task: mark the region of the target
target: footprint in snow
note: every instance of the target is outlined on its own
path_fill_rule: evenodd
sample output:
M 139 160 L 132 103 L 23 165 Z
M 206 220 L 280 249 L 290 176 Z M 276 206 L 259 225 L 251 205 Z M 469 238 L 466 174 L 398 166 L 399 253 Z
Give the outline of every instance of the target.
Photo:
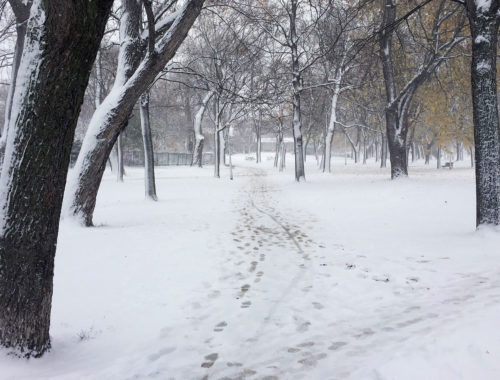
M 215 326 L 214 331 L 217 332 L 222 332 L 227 325 L 227 322 L 223 321 L 219 323 Z
M 207 360 L 201 364 L 201 367 L 205 368 L 209 368 L 212 367 L 218 358 L 218 353 L 211 353 L 213 354 L 206 355 L 204 359 Z

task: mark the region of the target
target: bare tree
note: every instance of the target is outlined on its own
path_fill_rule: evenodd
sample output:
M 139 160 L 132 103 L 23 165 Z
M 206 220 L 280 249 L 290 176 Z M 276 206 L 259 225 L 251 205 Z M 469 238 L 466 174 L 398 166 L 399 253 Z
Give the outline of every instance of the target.
M 418 25 L 424 25 L 422 18 L 428 16 L 418 7 L 411 11 L 401 18 L 397 19 L 397 0 L 384 0 L 382 5 L 383 15 L 383 21 L 379 36 L 380 52 L 384 77 L 387 104 L 385 108 L 387 136 L 390 153 L 391 171 L 391 179 L 409 175 L 406 150 L 406 144 L 408 129 L 408 112 L 414 96 L 418 88 L 426 81 L 430 79 L 432 74 L 449 58 L 449 54 L 455 46 L 465 40 L 462 31 L 464 24 L 464 13 L 460 11 L 460 5 L 448 4 L 448 0 L 440 0 L 433 12 L 432 27 L 430 31 L 423 31 L 422 42 L 415 43 L 411 46 L 413 57 L 417 59 L 415 71 L 406 81 L 402 75 L 396 75 L 393 48 L 393 36 L 399 23 L 413 13 L 417 11 Z M 409 42 L 416 38 L 415 33 L 408 31 Z M 419 46 L 423 46 L 423 51 L 414 50 Z M 454 26 L 452 30 L 448 30 L 450 22 Z M 452 17 L 456 17 L 456 22 L 453 22 Z
M 239 10 L 243 13 L 268 36 L 273 45 L 267 46 L 266 50 L 273 50 L 273 53 L 281 56 L 285 59 L 288 66 L 287 75 L 289 79 L 290 96 L 293 109 L 292 128 L 294 140 L 295 166 L 295 181 L 305 180 L 304 153 L 304 146 L 302 124 L 301 96 L 304 90 L 304 75 L 323 56 L 317 44 L 315 29 L 319 21 L 322 20 L 331 5 L 330 1 L 323 2 L 298 0 L 288 0 L 274 3 L 268 2 L 262 2 L 257 5 L 238 2 Z

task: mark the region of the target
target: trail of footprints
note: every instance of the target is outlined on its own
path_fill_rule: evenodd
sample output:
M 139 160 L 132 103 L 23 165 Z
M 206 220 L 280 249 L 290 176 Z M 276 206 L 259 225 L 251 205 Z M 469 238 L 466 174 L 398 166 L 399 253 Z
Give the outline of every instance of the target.
M 240 284 L 234 298 L 239 301 L 241 309 L 248 309 L 253 305 L 250 296 L 252 289 L 252 284 L 257 284 L 263 280 L 265 273 L 260 267 L 266 260 L 267 254 L 277 247 L 284 248 L 302 255 L 302 260 L 309 260 L 309 255 L 305 252 L 315 244 L 297 225 L 288 224 L 273 207 L 268 206 L 265 196 L 267 189 L 263 186 L 253 192 L 245 205 L 236 204 L 240 217 L 239 223 L 231 234 L 236 248 L 229 251 L 230 257 L 226 260 L 234 268 L 234 272 L 228 276 L 222 277 L 221 280 L 229 280 L 231 276 Z M 211 368 L 218 359 L 218 353 L 212 353 L 205 357 L 200 367 Z M 304 365 L 310 365 L 327 354 L 319 354 L 318 358 L 307 354 L 297 361 Z M 214 326 L 213 331 L 221 334 L 228 326 L 228 321 L 221 321 Z M 256 373 L 246 368 L 242 373 L 238 374 L 235 378 L 244 378 Z M 213 291 L 209 294 L 209 298 L 216 298 L 221 292 Z M 243 364 L 228 362 L 227 367 L 239 367 Z M 259 210 L 254 206 L 253 199 L 259 197 Z M 317 309 L 324 308 L 321 304 L 317 303 L 313 306 Z M 276 378 L 271 376 L 265 378 L 270 380 Z M 246 198 L 246 193 L 241 196 Z M 304 263 L 299 266 L 304 267 Z

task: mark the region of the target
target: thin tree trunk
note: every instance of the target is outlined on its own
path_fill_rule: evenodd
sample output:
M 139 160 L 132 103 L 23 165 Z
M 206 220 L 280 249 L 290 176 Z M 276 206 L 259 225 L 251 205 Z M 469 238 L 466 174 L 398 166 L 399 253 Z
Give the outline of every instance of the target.
M 195 138 L 195 134 L 188 130 L 193 125 L 192 112 L 191 101 L 189 92 L 186 92 L 184 99 L 184 108 L 183 110 L 185 115 L 186 121 L 187 126 L 185 140 L 185 150 L 186 152 L 194 155 Z
M 195 117 L 194 124 L 194 128 L 195 142 L 192 161 L 192 166 L 197 166 L 201 168 L 203 163 L 203 155 L 204 137 L 202 131 L 202 125 L 203 117 L 205 113 L 208 103 L 213 95 L 213 92 L 209 92 L 205 97 L 202 102 L 198 111 Z
M 276 138 L 276 145 L 275 152 L 274 167 L 277 168 L 278 168 L 279 157 L 280 153 L 280 146 L 279 133 Z
M 262 143 L 261 135 L 262 123 L 262 111 L 259 111 L 259 116 L 257 125 L 255 126 L 256 138 L 256 163 L 261 163 L 262 159 L 261 151 Z
M 367 135 L 365 131 L 363 134 L 363 165 L 366 165 L 367 161 L 367 144 L 366 139 L 367 141 Z
M 38 357 L 50 348 L 49 330 L 53 287 L 53 274 L 61 208 L 76 124 L 92 67 L 112 4 L 112 0 L 77 1 L 55 0 L 36 0 L 32 6 L 19 72 L 24 74 L 18 80 L 14 97 L 0 187 L 0 344 L 26 357 Z
M 282 140 L 280 146 L 280 157 L 279 170 L 280 172 L 284 170 L 286 166 L 286 147 L 284 142 L 282 138 Z
M 122 136 L 120 133 L 117 138 L 116 144 L 117 156 L 117 181 L 119 182 L 123 182 L 124 176 L 124 170 L 123 149 L 122 140 Z
M 382 168 L 386 168 L 387 164 L 387 142 L 386 138 L 382 133 L 381 142 L 381 163 L 380 167 Z
M 223 129 L 219 132 L 220 138 L 220 160 L 222 165 L 226 167 L 226 159 L 227 143 L 226 145 L 227 139 L 227 129 L 225 128 L 221 128 Z
M 438 145 L 437 152 L 437 169 L 440 169 L 441 167 L 441 155 L 442 157 L 441 147 L 442 146 Z
M 214 104 L 215 110 L 215 118 L 214 141 L 214 177 L 220 178 L 220 157 L 221 159 L 220 150 L 220 130 L 219 132 L 220 124 L 220 120 L 219 101 L 218 96 Z
M 154 154 L 149 111 L 149 91 L 141 95 L 140 104 L 141 128 L 143 140 L 144 150 L 145 176 L 145 192 L 146 198 L 157 201 L 157 198 L 155 180 Z
M 331 172 L 331 155 L 332 145 L 335 129 L 335 125 L 337 121 L 337 109 L 338 99 L 340 91 L 340 85 L 341 75 L 337 75 L 334 89 L 331 104 L 329 125 L 328 126 L 324 144 L 325 150 L 325 157 L 322 168 L 322 172 Z
M 305 179 L 305 171 L 303 149 L 302 120 L 301 109 L 301 84 L 302 78 L 300 72 L 300 58 L 297 44 L 296 17 L 297 19 L 298 0 L 291 0 L 290 25 L 290 35 L 292 59 L 292 66 L 293 106 L 293 133 L 294 143 L 295 165 L 295 178 L 297 182 Z
M 230 136 L 230 131 L 228 128 L 228 135 L 227 146 L 229 161 L 229 166 L 230 180 L 233 180 L 233 171 L 232 158 L 232 154 Z

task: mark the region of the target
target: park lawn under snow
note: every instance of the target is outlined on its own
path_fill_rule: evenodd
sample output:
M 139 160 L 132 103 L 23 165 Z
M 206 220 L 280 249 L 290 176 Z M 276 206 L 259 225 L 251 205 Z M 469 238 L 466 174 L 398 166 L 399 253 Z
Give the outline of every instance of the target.
M 96 228 L 83 228 L 63 220 L 57 249 L 51 334 L 53 349 L 41 359 L 26 361 L 0 353 L 0 379 L 247 379 L 500 379 L 500 230 L 475 230 L 474 182 L 471 168 L 438 169 L 418 165 L 412 169 L 408 180 L 390 181 L 388 170 L 381 170 L 374 164 L 344 166 L 340 159 L 335 162 L 332 174 L 320 174 L 312 157 L 308 159 L 307 183 L 294 183 L 291 157 L 285 173 L 278 173 L 267 158 L 261 165 L 241 157 L 236 157 L 235 181 L 230 181 L 226 170 L 220 180 L 212 179 L 212 168 L 169 167 L 157 169 L 159 203 L 144 201 L 141 169 L 128 167 L 125 183 L 117 183 L 108 172 L 101 187 L 95 217 Z

